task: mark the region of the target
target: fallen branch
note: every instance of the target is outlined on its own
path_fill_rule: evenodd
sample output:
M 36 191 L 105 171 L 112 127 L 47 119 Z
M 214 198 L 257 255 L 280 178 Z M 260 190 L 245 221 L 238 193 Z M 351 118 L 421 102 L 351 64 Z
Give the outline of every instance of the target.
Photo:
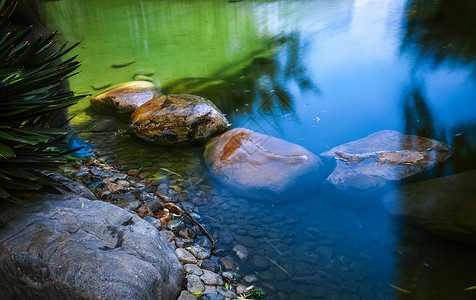
M 210 251 L 213 251 L 215 248 L 215 242 L 214 240 L 205 228 L 187 211 L 179 200 L 177 201 L 172 201 L 167 199 L 159 194 L 155 192 L 154 193 L 154 194 L 163 200 L 170 203 L 179 204 L 182 209 L 182 210 L 191 221 L 196 224 L 205 235 L 210 241 L 212 243 L 212 247 Z

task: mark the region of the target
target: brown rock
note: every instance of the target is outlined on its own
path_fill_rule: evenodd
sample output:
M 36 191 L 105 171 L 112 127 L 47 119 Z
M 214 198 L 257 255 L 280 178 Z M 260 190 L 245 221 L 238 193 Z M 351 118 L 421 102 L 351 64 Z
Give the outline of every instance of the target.
M 319 183 L 324 179 L 325 173 L 321 159 L 303 147 L 283 140 L 242 128 L 235 128 L 220 135 L 207 144 L 204 154 L 205 161 L 213 177 L 233 192 L 241 196 L 268 202 L 276 202 L 293 200 L 300 194 L 312 191 L 319 187 Z
M 370 135 L 364 138 L 338 146 L 320 155 L 325 160 L 335 165 L 334 171 L 326 180 L 323 185 L 323 191 L 329 194 L 339 194 L 359 198 L 379 195 L 387 188 L 401 180 L 421 173 L 450 157 L 451 153 L 449 146 L 441 142 L 419 136 L 403 134 L 392 130 L 383 130 Z
M 91 99 L 91 104 L 94 109 L 101 113 L 107 113 L 112 112 L 117 113 L 130 114 L 140 106 L 153 98 L 158 97 L 162 95 L 151 82 L 144 81 L 131 81 L 111 87 L 111 88 Z
M 152 212 L 146 205 L 141 205 L 136 211 L 136 212 L 142 219 L 145 216 L 149 216 L 153 217 L 154 216 Z
M 164 208 L 168 209 L 171 213 L 178 215 L 181 215 L 182 213 L 182 209 L 176 205 L 172 203 L 165 203 L 164 206 Z
M 168 209 L 164 209 L 156 214 L 156 218 L 160 220 L 163 223 L 161 224 L 166 224 L 172 219 L 172 215 L 170 213 Z
M 139 174 L 140 171 L 137 169 L 131 169 L 129 170 L 128 170 L 127 174 L 130 176 L 134 176 L 138 174 Z
M 226 118 L 212 102 L 204 98 L 197 96 L 185 94 L 173 94 L 155 98 L 138 108 L 131 116 L 131 127 L 137 136 L 149 141 L 160 144 L 179 144 L 202 143 L 225 130 L 228 125 Z

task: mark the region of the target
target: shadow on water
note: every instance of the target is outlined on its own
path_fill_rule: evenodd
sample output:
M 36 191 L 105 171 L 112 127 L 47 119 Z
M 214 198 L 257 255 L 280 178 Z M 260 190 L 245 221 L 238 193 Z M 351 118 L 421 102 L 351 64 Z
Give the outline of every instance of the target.
M 402 107 L 405 133 L 422 136 L 442 141 L 450 145 L 453 152 L 451 158 L 431 172 L 417 178 L 418 180 L 431 179 L 427 181 L 415 182 L 403 185 L 398 191 L 404 217 L 394 219 L 400 236 L 397 255 L 397 274 L 398 299 L 474 299 L 474 293 L 470 290 L 464 290 L 476 284 L 474 269 L 476 262 L 474 255 L 474 247 L 444 239 L 427 233 L 419 228 L 457 240 L 470 242 L 471 236 L 465 236 L 464 224 L 454 225 L 460 222 L 472 222 L 461 217 L 473 206 L 466 201 L 475 197 L 472 183 L 464 184 L 448 179 L 439 180 L 439 176 L 448 176 L 476 168 L 476 125 L 473 120 L 467 121 L 455 121 L 448 124 L 440 121 L 435 110 L 435 101 L 428 92 L 422 70 L 428 66 L 434 70 L 446 65 L 472 69 L 474 74 L 474 59 L 476 55 L 476 4 L 471 1 L 408 1 L 403 22 L 404 33 L 400 50 L 403 54 L 412 56 L 416 62 L 411 69 L 411 85 L 404 93 Z M 446 182 L 458 184 L 459 190 L 451 192 L 452 188 Z M 426 207 L 418 205 L 425 203 Z M 418 228 L 411 225 L 417 224 Z

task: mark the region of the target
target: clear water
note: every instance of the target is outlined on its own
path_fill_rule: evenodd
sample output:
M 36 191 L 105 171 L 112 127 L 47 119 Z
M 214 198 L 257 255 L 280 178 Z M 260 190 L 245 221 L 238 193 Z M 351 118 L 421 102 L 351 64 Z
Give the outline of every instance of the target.
M 438 139 L 454 145 L 456 155 L 444 172 L 450 173 L 476 167 L 476 101 L 475 61 L 476 7 L 471 1 L 438 1 L 368 0 L 246 1 L 235 3 L 224 1 L 140 1 L 136 0 L 70 1 L 43 2 L 49 25 L 60 29 L 66 41 L 84 40 L 76 51 L 82 61 L 82 72 L 71 79 L 71 87 L 78 93 L 99 93 L 92 87 L 129 81 L 139 69 L 152 68 L 155 83 L 165 85 L 175 78 L 202 78 L 203 83 L 215 81 L 213 92 L 203 89 L 203 95 L 216 103 L 226 114 L 233 127 L 244 127 L 301 145 L 318 154 L 340 144 L 361 138 L 380 130 L 391 129 Z M 463 290 L 476 284 L 474 248 L 432 236 L 388 215 L 379 203 L 359 209 L 335 205 L 333 199 L 317 193 L 279 205 L 263 204 L 233 196 L 209 179 L 202 158 L 202 149 L 182 149 L 148 145 L 125 133 L 93 133 L 88 131 L 103 118 L 90 111 L 89 100 L 85 99 L 69 112 L 75 116 L 72 123 L 81 136 L 96 144 L 106 157 L 130 166 L 139 165 L 181 191 L 176 195 L 198 204 L 199 213 L 227 253 L 236 243 L 249 247 L 251 257 L 255 255 L 272 258 L 267 270 L 258 270 L 250 259 L 239 267 L 249 273 L 256 272 L 260 280 L 257 285 L 265 288 L 271 296 L 283 299 L 474 299 L 476 292 Z M 110 68 L 113 63 L 135 59 L 133 64 L 123 68 Z M 182 174 L 182 181 L 162 168 Z

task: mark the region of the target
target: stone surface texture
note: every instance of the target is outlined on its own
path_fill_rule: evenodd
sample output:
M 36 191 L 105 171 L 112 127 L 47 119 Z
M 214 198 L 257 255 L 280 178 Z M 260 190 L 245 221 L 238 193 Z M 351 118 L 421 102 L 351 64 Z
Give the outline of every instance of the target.
M 0 286 L 2 298 L 9 299 L 176 299 L 181 291 L 184 276 L 182 267 L 169 243 L 159 233 L 155 228 L 139 217 L 109 203 L 98 201 L 93 201 L 73 195 L 49 195 L 38 201 L 28 203 L 3 210 L 0 214 Z
M 335 165 L 334 170 L 324 182 L 323 191 L 328 194 L 339 194 L 354 197 L 373 197 L 380 194 L 393 183 L 420 174 L 451 156 L 451 151 L 448 145 L 438 141 L 414 135 L 408 135 L 392 130 L 383 130 L 370 135 L 364 138 L 335 147 L 328 151 L 320 154 L 320 157 L 331 165 Z
M 224 115 L 220 111 L 212 102 L 204 98 L 198 96 L 186 94 L 172 94 L 152 99 L 152 100 L 139 107 L 131 116 L 131 127 L 137 136 L 148 141 L 160 144 L 187 144 L 202 143 L 219 134 L 227 128 L 228 122 Z
M 384 207 L 392 214 L 406 217 L 416 225 L 430 232 L 449 238 L 476 245 L 476 197 L 476 170 L 472 170 L 456 174 L 408 184 L 402 187 L 397 191 L 391 191 L 383 195 L 382 200 Z
M 312 191 L 319 187 L 319 182 L 323 180 L 325 173 L 321 159 L 303 147 L 283 140 L 242 128 L 236 128 L 226 132 L 209 142 L 206 146 L 204 155 L 206 163 L 212 176 L 232 192 L 241 196 L 266 202 L 281 202 L 293 200 L 300 194 Z
M 145 81 L 131 81 L 111 87 L 105 91 L 90 100 L 93 109 L 100 113 L 121 113 L 130 115 L 134 111 L 140 106 L 153 98 L 162 96 L 162 93 L 152 83 Z

